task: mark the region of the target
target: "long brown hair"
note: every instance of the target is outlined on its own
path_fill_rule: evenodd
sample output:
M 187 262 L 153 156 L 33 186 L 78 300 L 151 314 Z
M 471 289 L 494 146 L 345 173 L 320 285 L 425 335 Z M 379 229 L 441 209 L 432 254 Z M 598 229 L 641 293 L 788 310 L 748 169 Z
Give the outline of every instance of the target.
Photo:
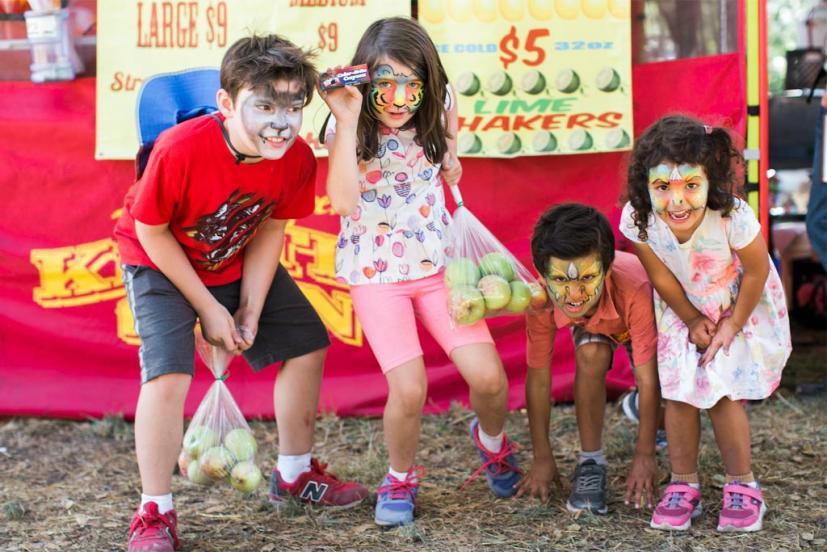
M 370 25 L 360 40 L 352 60 L 351 65 L 367 64 L 370 74 L 375 70 L 381 57 L 386 57 L 411 68 L 424 83 L 424 95 L 422 103 L 406 127 L 416 127 L 416 144 L 423 147 L 427 159 L 433 164 L 441 163 L 448 148 L 445 103 L 448 79 L 440 60 L 435 46 L 423 27 L 413 19 L 400 17 L 379 19 Z M 369 83 L 359 86 L 364 98 L 357 128 L 357 155 L 360 160 L 369 161 L 377 156 L 380 122 L 369 102 Z
M 673 163 L 699 165 L 704 168 L 709 184 L 707 207 L 720 212 L 727 217 L 734 206 L 734 198 L 739 195 L 738 176 L 744 159 L 733 143 L 733 138 L 725 128 L 707 126 L 696 119 L 680 115 L 670 115 L 662 118 L 649 127 L 636 142 L 628 169 L 627 197 L 634 210 L 633 217 L 640 241 L 646 241 L 648 237 L 646 230 L 652 209 L 648 181 L 649 169 L 667 160 Z

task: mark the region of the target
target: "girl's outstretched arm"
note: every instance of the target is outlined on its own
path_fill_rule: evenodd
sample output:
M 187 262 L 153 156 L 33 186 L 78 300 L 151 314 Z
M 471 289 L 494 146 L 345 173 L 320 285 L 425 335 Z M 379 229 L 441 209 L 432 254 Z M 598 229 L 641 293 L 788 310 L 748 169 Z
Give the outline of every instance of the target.
M 350 215 L 357 207 L 359 200 L 359 173 L 357 155 L 357 126 L 362 103 L 362 95 L 355 86 L 345 86 L 324 91 L 320 91 L 320 95 L 330 108 L 336 120 L 336 132 L 325 140 L 329 153 L 328 172 L 326 182 L 326 188 L 333 210 L 338 214 L 344 216 Z
M 688 327 L 690 340 L 698 348 L 702 350 L 709 346 L 715 333 L 715 324 L 699 312 L 687 298 L 682 286 L 674 275 L 656 255 L 649 246 L 643 243 L 633 243 L 638 257 L 645 269 L 652 284 L 660 296 Z
M 760 300 L 769 272 L 769 259 L 767 247 L 760 232 L 750 244 L 743 248 L 735 251 L 743 267 L 744 271 L 737 298 L 731 316 L 724 317 L 719 321 L 717 329 L 709 347 L 701 359 L 702 366 L 710 362 L 721 347 L 728 353 L 729 347 L 734 337 L 742 328 Z

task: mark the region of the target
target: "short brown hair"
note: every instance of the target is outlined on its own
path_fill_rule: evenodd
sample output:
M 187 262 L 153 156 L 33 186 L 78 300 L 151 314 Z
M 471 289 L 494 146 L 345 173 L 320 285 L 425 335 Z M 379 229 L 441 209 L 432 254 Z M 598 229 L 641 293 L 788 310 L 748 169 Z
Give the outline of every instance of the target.
M 234 102 L 239 91 L 247 86 L 254 89 L 266 86 L 277 80 L 298 81 L 302 83 L 305 94 L 305 106 L 311 102 L 318 78 L 318 72 L 311 60 L 316 54 L 300 48 L 285 38 L 275 34 L 261 36 L 255 35 L 237 40 L 225 53 L 220 67 L 220 85 L 230 96 Z

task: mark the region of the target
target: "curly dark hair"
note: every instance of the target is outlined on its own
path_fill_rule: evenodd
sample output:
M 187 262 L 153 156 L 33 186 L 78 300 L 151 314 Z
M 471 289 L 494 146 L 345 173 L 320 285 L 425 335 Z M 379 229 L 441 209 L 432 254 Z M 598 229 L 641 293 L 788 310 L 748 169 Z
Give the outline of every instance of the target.
M 626 195 L 634 210 L 633 217 L 640 241 L 648 240 L 646 229 L 652 209 L 649 193 L 648 178 L 650 169 L 665 161 L 677 164 L 695 164 L 704 168 L 709 184 L 707 206 L 711 209 L 721 211 L 723 216 L 728 216 L 734 206 L 734 198 L 741 191 L 738 182 L 738 169 L 743 165 L 743 157 L 736 148 L 729 132 L 724 128 L 706 126 L 695 118 L 679 115 L 670 115 L 662 118 L 649 127 L 637 141 L 634 147 L 628 169 L 628 181 Z
M 223 58 L 220 70 L 220 87 L 227 91 L 234 102 L 240 89 L 247 87 L 254 89 L 271 86 L 273 81 L 281 79 L 301 82 L 305 96 L 305 106 L 311 102 L 319 74 L 313 63 L 314 52 L 302 49 L 284 37 L 274 34 L 268 35 L 255 35 L 239 39 L 228 49 Z
M 423 27 L 414 19 L 402 17 L 392 17 L 375 21 L 366 30 L 359 42 L 355 53 L 351 61 L 352 65 L 367 64 L 370 72 L 374 71 L 380 58 L 386 57 L 408 66 L 424 81 L 424 97 L 421 105 L 406 127 L 412 126 L 416 127 L 416 143 L 423 147 L 427 159 L 433 164 L 440 163 L 448 150 L 445 101 L 448 81 L 447 74 L 441 62 L 435 45 Z M 359 87 L 363 94 L 363 104 L 357 127 L 357 154 L 361 160 L 368 161 L 377 156 L 380 122 L 369 101 L 369 83 Z
M 595 253 L 599 255 L 604 273 L 610 268 L 615 256 L 615 241 L 611 226 L 606 216 L 593 207 L 577 203 L 564 203 L 552 207 L 542 214 L 535 226 L 531 240 L 531 248 L 534 265 L 543 277 L 547 275 L 550 257 L 566 260 L 582 257 Z

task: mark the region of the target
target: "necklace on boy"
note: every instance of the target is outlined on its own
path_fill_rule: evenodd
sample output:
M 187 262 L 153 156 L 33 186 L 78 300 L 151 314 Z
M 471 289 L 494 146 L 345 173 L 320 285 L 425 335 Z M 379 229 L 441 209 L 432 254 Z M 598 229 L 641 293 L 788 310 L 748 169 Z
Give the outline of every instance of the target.
M 220 119 L 213 114 L 212 117 L 219 125 L 224 140 L 226 144 L 231 150 L 235 157 L 235 160 L 237 165 L 246 159 L 257 159 L 262 157 L 259 155 L 249 155 L 239 152 L 234 146 L 231 141 L 227 130 Z

